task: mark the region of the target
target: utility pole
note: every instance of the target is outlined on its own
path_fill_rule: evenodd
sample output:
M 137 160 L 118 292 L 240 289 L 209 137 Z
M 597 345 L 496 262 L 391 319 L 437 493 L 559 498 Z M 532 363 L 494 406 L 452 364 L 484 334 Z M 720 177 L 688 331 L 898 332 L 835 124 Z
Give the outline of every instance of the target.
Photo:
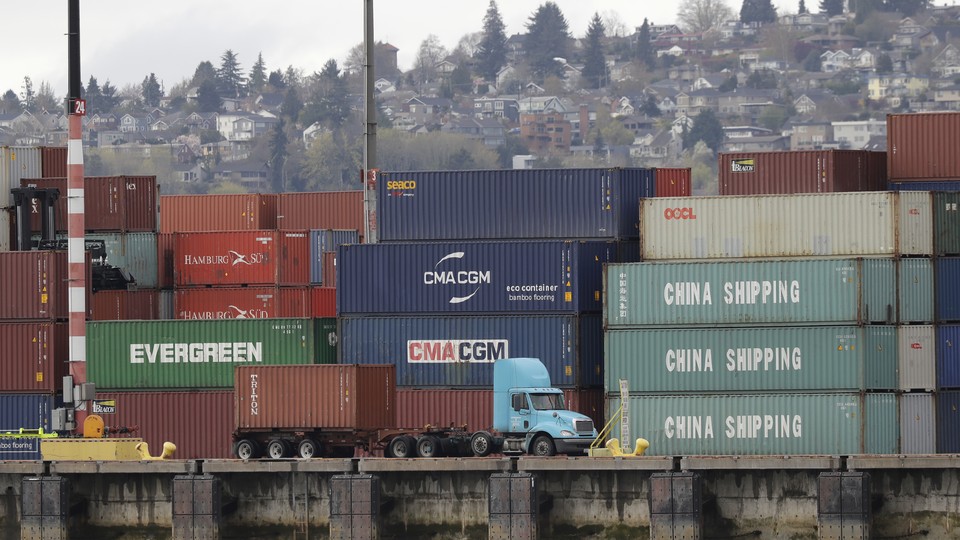
M 377 125 L 374 86 L 375 79 L 374 60 L 375 53 L 374 30 L 373 0 L 364 0 L 364 36 L 365 58 L 364 68 L 365 82 L 365 121 L 363 170 L 364 208 L 365 217 L 364 222 L 364 241 L 368 243 L 374 243 L 378 242 L 376 209 L 377 205 L 376 179 L 377 174 L 376 147 Z

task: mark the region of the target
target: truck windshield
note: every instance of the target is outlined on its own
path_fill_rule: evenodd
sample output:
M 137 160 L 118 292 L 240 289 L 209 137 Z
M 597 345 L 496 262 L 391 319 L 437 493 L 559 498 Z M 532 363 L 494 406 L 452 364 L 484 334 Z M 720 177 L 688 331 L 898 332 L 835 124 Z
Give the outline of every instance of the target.
M 564 402 L 562 394 L 530 394 L 531 401 L 534 409 L 539 410 L 560 410 L 564 409 Z

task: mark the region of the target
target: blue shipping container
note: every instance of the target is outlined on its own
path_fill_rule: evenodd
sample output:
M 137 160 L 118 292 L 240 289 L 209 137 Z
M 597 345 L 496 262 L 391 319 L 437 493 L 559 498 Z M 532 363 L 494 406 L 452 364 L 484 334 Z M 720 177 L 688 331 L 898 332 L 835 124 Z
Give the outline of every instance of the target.
M 331 229 L 320 231 L 321 235 L 322 250 L 325 254 L 326 252 L 335 253 L 338 247 L 344 244 L 355 244 L 359 243 L 359 231 L 346 229 Z
M 935 265 L 936 272 L 935 279 L 935 300 L 937 320 L 943 322 L 960 321 L 960 257 L 944 257 L 936 260 Z
M 936 444 L 938 453 L 960 453 L 960 391 L 943 391 L 936 396 L 936 422 L 937 426 L 936 433 L 937 439 Z
M 891 191 L 960 191 L 960 181 L 957 180 L 953 181 L 941 181 L 919 182 L 890 182 L 887 187 Z
M 602 324 L 600 315 L 581 316 L 514 316 L 482 317 L 457 315 L 442 317 L 345 317 L 340 319 L 339 364 L 395 364 L 397 384 L 402 386 L 429 387 L 491 388 L 493 384 L 493 363 L 496 359 L 511 357 L 539 357 L 546 366 L 554 386 L 563 388 L 590 387 L 602 385 Z
M 389 313 L 502 313 L 531 312 L 568 313 L 599 312 L 602 308 L 603 263 L 617 260 L 616 242 L 530 241 L 525 242 L 484 242 L 401 244 L 366 244 L 341 246 L 338 255 L 337 312 L 341 315 Z
M 54 405 L 54 397 L 49 395 L 15 394 L 0 395 L 0 432 L 18 431 L 20 428 L 31 429 L 41 428 L 49 433 L 51 426 L 51 416 Z M 39 441 L 35 439 L 17 439 L 0 437 L 0 460 L 31 460 L 40 459 Z
M 435 241 L 469 239 L 611 239 L 638 238 L 639 198 L 654 196 L 655 169 L 629 168 L 591 169 L 485 170 L 453 171 L 380 172 L 377 183 L 377 215 L 380 241 Z
M 941 389 L 960 389 L 960 325 L 942 325 L 936 327 L 936 353 L 937 363 L 936 367 L 937 387 Z
M 325 230 L 310 230 L 310 284 L 323 284 L 323 258 L 325 238 Z

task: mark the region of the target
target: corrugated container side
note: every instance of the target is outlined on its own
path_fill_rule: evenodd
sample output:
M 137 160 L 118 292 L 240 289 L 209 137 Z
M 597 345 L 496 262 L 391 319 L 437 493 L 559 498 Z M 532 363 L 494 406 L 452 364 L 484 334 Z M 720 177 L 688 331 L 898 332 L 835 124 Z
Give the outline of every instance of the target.
M 21 180 L 27 178 L 37 178 L 42 177 L 42 164 L 41 151 L 40 147 L 30 146 L 12 146 L 3 148 L 6 150 L 3 155 L 4 160 L 1 166 L 4 168 L 9 179 L 6 195 L 10 196 L 9 189 L 21 186 Z M 66 195 L 61 192 L 61 196 Z
M 125 208 L 125 231 L 155 232 L 158 230 L 159 196 L 159 187 L 156 176 L 123 176 L 122 179 L 125 184 L 125 193 L 123 197 Z
M 158 290 L 159 300 L 159 311 L 158 320 L 171 320 L 176 318 L 174 308 L 174 290 Z
M 933 194 L 934 218 L 934 237 L 935 253 L 940 256 L 951 255 L 960 255 L 960 193 L 955 192 L 942 192 Z M 956 182 L 958 189 L 960 189 L 960 182 Z
M 899 389 L 904 391 L 917 390 L 934 390 L 936 386 L 935 366 L 936 362 L 935 348 L 936 344 L 934 327 L 929 325 L 917 325 L 915 326 L 899 326 L 898 331 L 898 355 Z
M 339 263 L 344 266 L 338 287 L 338 314 L 379 313 L 530 312 L 596 312 L 601 310 L 602 273 L 604 262 L 616 260 L 616 243 L 610 242 L 529 241 L 525 242 L 488 242 L 397 244 L 366 244 L 340 246 Z
M 0 394 L 0 432 L 15 431 L 21 428 L 35 429 L 42 428 L 49 432 L 51 425 L 51 412 L 54 407 L 54 397 L 48 394 L 42 395 L 14 394 Z M 39 444 L 39 439 L 27 440 L 0 437 L 0 461 L 9 460 L 37 460 L 41 459 Z
M 900 432 L 898 422 L 898 404 L 897 395 L 893 393 L 865 393 L 864 398 L 864 453 L 871 454 L 893 454 L 898 453 L 900 438 Z
M 90 319 L 94 321 L 139 320 L 154 320 L 159 318 L 160 309 L 158 291 L 150 289 L 141 289 L 137 290 L 101 290 L 91 295 L 90 312 Z
M 333 363 L 336 359 L 336 321 L 328 319 L 231 319 L 212 321 L 136 321 L 96 322 L 87 324 L 87 377 L 98 389 L 111 390 L 226 388 L 233 385 L 234 365 L 259 364 L 267 365 Z
M 553 385 L 557 387 L 592 387 L 602 385 L 602 329 L 600 316 L 556 316 L 527 314 L 523 316 L 480 317 L 475 316 L 419 317 L 340 317 L 340 364 L 392 364 L 396 366 L 398 386 L 486 388 L 493 386 L 493 363 L 497 358 L 532 357 L 541 359 L 546 367 Z
M 480 389 L 409 388 L 399 387 L 397 391 L 398 426 L 406 428 L 421 428 L 428 424 L 436 426 L 466 426 L 471 431 L 492 429 L 493 391 Z
M 155 176 L 113 176 L 109 177 L 84 177 L 85 231 L 155 232 L 157 228 L 157 208 L 158 186 Z M 66 177 L 52 178 L 25 178 L 20 179 L 20 185 L 24 187 L 55 188 L 60 190 L 60 198 L 54 203 L 55 227 L 58 232 L 67 232 L 67 210 L 66 197 L 67 181 Z M 31 217 L 31 229 L 37 232 L 41 229 L 40 214 L 35 212 Z
M 55 393 L 62 388 L 62 377 L 68 374 L 69 346 L 69 329 L 66 323 L 37 322 L 33 323 L 0 322 L 0 342 L 3 351 L 0 355 L 0 393 Z
M 935 212 L 933 195 L 928 192 L 902 192 L 893 194 L 898 206 L 895 218 L 898 249 L 899 254 L 908 255 L 934 255 Z
M 323 264 L 322 262 L 322 273 L 323 279 L 321 284 L 325 287 L 330 287 L 335 288 L 337 285 L 337 253 L 322 253 Z
M 277 263 L 277 283 L 282 286 L 307 286 L 311 284 L 311 273 L 312 265 L 310 253 L 310 236 L 308 231 L 279 231 L 277 234 L 278 244 L 277 244 L 279 259 Z
M 311 308 L 313 317 L 330 318 L 334 318 L 337 316 L 336 307 L 336 287 L 311 287 Z
M 158 255 L 157 234 L 152 232 L 139 232 L 135 233 L 88 233 L 85 238 L 93 240 L 104 240 L 107 254 L 107 263 L 125 270 L 136 280 L 137 288 L 158 288 L 158 272 L 160 265 L 157 259 Z
M 612 239 L 637 237 L 637 211 L 640 198 L 652 196 L 655 188 L 654 169 L 625 168 L 621 169 L 559 169 L 381 172 L 377 180 L 377 215 L 380 240 L 387 242 L 400 241 L 478 239 Z
M 655 185 L 654 196 L 659 197 L 683 197 L 690 196 L 692 192 L 691 168 L 655 168 Z
M 332 230 L 321 230 L 321 250 L 324 252 L 335 252 L 340 245 L 347 244 L 356 244 L 360 243 L 360 232 L 356 230 L 347 230 L 336 229 Z
M 896 315 L 896 282 L 893 259 L 842 259 L 817 258 L 753 261 L 724 261 L 672 263 L 654 262 L 606 265 L 606 326 L 674 326 L 684 324 L 719 324 L 732 325 L 828 323 L 837 324 L 857 324 L 863 322 L 890 322 Z
M 15 233 L 11 221 L 11 215 L 9 210 L 4 208 L 0 208 L 0 252 L 6 252 L 10 250 L 11 246 L 11 240 Z
M 157 240 L 158 283 L 158 288 L 165 289 L 173 288 L 175 282 L 174 261 L 174 247 L 176 234 L 172 233 L 157 233 Z
M 935 295 L 936 319 L 940 322 L 951 322 L 960 321 L 960 272 L 960 257 L 946 257 L 935 260 Z
M 309 285 L 309 240 L 305 232 L 278 231 L 222 231 L 217 232 L 177 233 L 174 242 L 174 272 L 176 285 L 181 287 L 214 285 L 219 286 L 242 285 Z
M 66 146 L 60 147 L 41 147 L 41 172 L 40 177 L 46 178 L 61 177 L 68 177 L 67 164 L 67 158 L 68 150 Z
M 798 151 L 718 153 L 719 195 L 745 195 L 846 192 L 883 190 L 886 182 L 885 168 L 879 162 L 886 159 L 884 153 L 859 150 L 806 150 Z
M 319 230 L 310 231 L 310 255 L 310 284 L 323 284 L 323 256 L 324 252 L 322 248 L 324 243 L 323 236 L 325 231 Z
M 937 325 L 936 330 L 936 352 L 937 362 L 936 369 L 937 385 L 938 389 L 960 389 L 960 325 Z
M 605 387 L 607 392 L 617 393 L 619 379 L 626 379 L 632 392 L 658 393 L 859 390 L 869 388 L 864 380 L 869 370 L 868 364 L 886 364 L 892 377 L 896 374 L 895 349 L 884 352 L 870 346 L 875 339 L 869 330 L 887 327 L 819 326 L 812 327 L 690 328 L 658 329 L 610 329 L 605 333 L 604 360 Z
M 900 453 L 907 454 L 934 454 L 937 450 L 936 438 L 935 403 L 935 396 L 930 393 L 905 393 L 900 396 L 900 416 L 901 446 Z
M 26 251 L 0 253 L 0 319 L 39 319 L 48 320 L 69 318 L 68 296 L 68 276 L 67 253 L 62 251 Z M 90 302 L 88 286 L 86 304 Z M 89 272 L 86 283 L 91 283 Z
M 602 388 L 589 388 L 585 389 L 564 389 L 565 402 L 567 409 L 586 415 L 592 419 L 598 431 L 605 425 L 606 420 L 606 416 L 605 412 L 606 408 L 606 396 Z
M 305 287 L 293 288 L 261 287 L 219 287 L 215 288 L 187 288 L 174 290 L 175 314 L 177 319 L 252 319 L 275 318 L 308 318 L 317 316 L 311 306 L 311 290 Z
M 890 182 L 919 181 L 960 178 L 960 164 L 955 155 L 960 139 L 960 112 L 930 112 L 929 113 L 887 114 L 887 141 L 888 171 Z
M 770 455 L 829 454 L 846 455 L 863 453 L 863 429 L 860 394 L 854 393 L 838 393 L 816 394 L 786 393 L 782 394 L 741 394 L 666 396 L 630 396 L 630 410 L 640 412 L 630 414 L 630 431 L 633 436 L 645 438 L 651 443 L 646 455 Z M 608 411 L 616 411 L 620 405 L 620 395 L 608 395 Z
M 235 398 L 235 425 L 238 431 L 279 429 L 326 430 L 371 430 L 397 427 L 397 400 L 393 366 L 328 365 L 324 366 L 241 366 L 236 369 Z
M 865 387 L 869 390 L 894 390 L 898 388 L 898 332 L 896 326 L 872 325 L 861 327 L 865 338 L 863 351 L 865 362 L 864 371 Z
M 934 266 L 932 259 L 920 258 L 913 259 L 905 258 L 898 261 L 899 284 L 898 292 L 899 304 L 899 311 L 898 320 L 902 322 L 919 323 L 926 323 L 933 322 L 935 317 L 934 302 L 935 293 Z
M 0 202 L 0 206 L 7 207 L 13 205 L 14 201 L 10 188 L 19 186 L 19 182 L 12 183 L 11 167 L 10 160 L 10 148 L 5 146 L 0 146 Z
M 936 400 L 936 440 L 938 453 L 960 453 L 960 391 L 943 391 L 938 394 Z
M 363 191 L 346 191 L 344 192 L 322 192 L 282 193 L 277 196 L 276 216 L 276 227 L 281 230 L 342 229 L 364 230 Z
M 893 191 L 937 191 L 954 192 L 960 190 L 960 178 L 954 180 L 934 181 L 898 182 L 889 182 L 886 189 Z
M 231 438 L 234 419 L 234 395 L 231 391 L 211 391 L 117 392 L 97 392 L 97 399 L 115 401 L 116 414 L 101 414 L 106 426 L 138 426 L 138 431 L 118 437 L 142 438 L 148 445 L 149 452 L 155 456 L 161 453 L 164 442 L 171 442 L 177 446 L 173 459 L 225 459 L 233 457 Z
M 160 210 L 161 214 L 160 233 L 186 232 L 238 231 L 257 230 L 271 230 L 277 228 L 277 196 L 273 194 L 237 194 L 221 195 L 166 195 L 160 197 Z

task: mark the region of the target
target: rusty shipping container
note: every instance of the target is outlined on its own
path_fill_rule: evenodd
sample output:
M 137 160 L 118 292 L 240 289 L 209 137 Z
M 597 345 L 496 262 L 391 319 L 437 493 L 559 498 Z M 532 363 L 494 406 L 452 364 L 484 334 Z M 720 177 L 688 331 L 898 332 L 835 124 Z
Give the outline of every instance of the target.
M 176 235 L 173 233 L 157 233 L 157 250 L 158 274 L 157 276 L 158 288 L 163 289 L 173 288 L 174 284 L 174 243 Z
M 936 180 L 960 180 L 960 161 L 957 157 L 957 148 L 960 148 L 960 112 L 927 112 L 923 113 L 897 114 L 887 114 L 887 147 L 889 182 L 929 181 Z
M 66 178 L 68 174 L 67 167 L 67 158 L 68 150 L 66 146 L 47 146 L 41 148 L 41 178 Z
M 177 319 L 233 319 L 256 318 L 306 318 L 315 317 L 311 304 L 312 296 L 310 287 L 289 288 L 267 287 L 218 287 L 216 288 L 183 288 L 174 291 L 174 309 Z M 335 312 L 327 317 L 336 317 Z
M 177 233 L 174 242 L 174 274 L 176 287 L 247 285 L 277 285 L 304 286 L 310 284 L 310 256 L 309 235 L 308 231 L 236 231 Z
M 157 228 L 157 214 L 158 186 L 155 176 L 112 176 L 108 177 L 84 177 L 85 231 L 136 232 L 155 232 Z M 67 178 L 25 178 L 20 181 L 21 187 L 55 188 L 60 190 L 60 196 L 54 204 L 56 232 L 67 232 Z M 41 227 L 41 218 L 38 207 L 34 207 L 31 217 L 31 230 L 39 232 Z
M 276 229 L 277 196 L 273 194 L 234 194 L 218 195 L 172 195 L 160 197 L 160 233 L 189 232 L 267 230 Z
M 393 366 L 355 365 L 335 365 L 266 366 L 240 366 L 235 368 L 235 414 L 237 431 L 275 429 L 371 430 L 397 427 L 397 397 Z
M 173 459 L 224 459 L 232 457 L 233 392 L 229 390 L 219 391 L 179 391 L 145 392 L 140 391 L 110 392 L 98 391 L 94 411 L 104 419 L 105 425 L 112 427 L 138 427 L 136 432 L 118 436 L 123 437 L 142 438 L 147 444 L 151 455 L 156 456 L 162 452 L 163 442 L 171 442 L 177 446 Z
M 0 343 L 2 347 L 0 354 L 0 393 L 57 393 L 62 387 L 62 377 L 68 374 L 69 331 L 67 323 L 39 322 L 0 322 Z
M 312 316 L 322 318 L 336 318 L 336 287 L 311 287 L 311 302 Z
M 719 195 L 750 195 L 845 192 L 885 190 L 887 182 L 885 166 L 886 157 L 884 153 L 861 150 L 811 150 L 805 151 L 751 152 L 722 152 L 718 154 Z
M 686 197 L 692 194 L 691 168 L 655 168 L 655 192 L 656 197 Z
M 26 251 L 0 253 L 0 320 L 19 319 L 46 320 L 65 319 L 69 317 L 68 294 L 68 274 L 67 253 L 63 251 Z M 87 260 L 87 283 L 91 284 L 91 279 L 88 253 Z M 86 304 L 90 303 L 88 286 Z
M 120 320 L 154 320 L 159 318 L 159 299 L 157 290 L 151 289 L 139 289 L 135 290 L 102 290 L 91 294 L 90 313 L 89 319 L 95 321 Z
M 277 195 L 276 216 L 276 227 L 281 230 L 341 229 L 364 230 L 363 191 L 343 191 L 341 192 L 319 192 L 285 193 Z

